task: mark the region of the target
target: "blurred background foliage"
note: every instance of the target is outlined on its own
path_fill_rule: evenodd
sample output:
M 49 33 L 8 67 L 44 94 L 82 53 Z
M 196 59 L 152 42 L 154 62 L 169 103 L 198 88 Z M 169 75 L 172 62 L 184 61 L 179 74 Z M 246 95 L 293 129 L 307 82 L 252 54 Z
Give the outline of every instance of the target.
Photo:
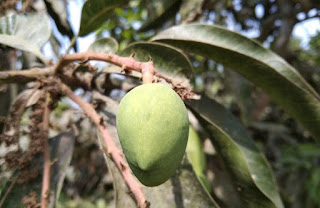
M 138 41 L 146 41 L 160 31 L 174 25 L 196 22 L 221 25 L 255 39 L 281 56 L 297 69 L 319 94 L 320 92 L 320 5 L 318 0 L 204 0 L 165 0 L 161 1 L 151 0 L 132 0 L 126 5 L 115 9 L 111 18 L 95 31 L 94 38 L 105 37 L 114 37 L 118 42 L 120 51 L 131 43 Z M 195 73 L 191 80 L 195 93 L 203 93 L 228 107 L 235 116 L 248 128 L 250 133 L 266 156 L 273 168 L 285 207 L 300 208 L 320 207 L 320 152 L 319 145 L 312 140 L 310 135 L 283 111 L 276 107 L 269 96 L 253 85 L 243 77 L 213 60 L 189 53 Z M 75 142 L 75 147 L 70 167 L 68 168 L 65 182 L 59 202 L 58 207 L 113 207 L 113 188 L 112 179 L 108 171 L 102 154 L 96 142 L 96 133 L 91 131 L 92 125 L 88 120 L 81 116 L 77 118 L 70 116 L 73 112 L 70 107 L 70 102 L 66 99 L 59 103 L 52 116 L 52 135 L 66 128 L 72 120 L 77 122 L 81 130 Z M 2 0 L 0 4 L 0 14 L 3 16 L 13 11 L 24 13 L 39 11 L 45 11 L 50 15 L 54 29 L 54 34 L 44 52 L 55 59 L 64 52 L 63 48 L 70 42 L 76 31 L 71 23 L 73 18 L 80 18 L 71 11 L 78 8 L 84 3 L 80 0 L 61 0 L 57 1 L 45 0 L 13 0 Z M 0 70 L 29 68 L 37 64 L 36 57 L 26 52 L 17 52 L 8 47 L 0 46 Z M 215 156 L 215 152 L 201 128 L 197 128 L 206 154 L 206 169 L 205 173 L 211 184 L 211 195 L 216 199 L 220 188 L 214 178 L 219 168 L 219 161 Z M 22 89 L 20 85 L 0 85 L 0 116 L 7 115 L 10 103 Z M 303 40 L 292 35 L 295 27 L 300 27 L 305 21 L 313 21 L 317 31 L 313 36 L 306 34 Z M 118 90 L 113 90 L 110 95 L 119 99 L 124 93 Z M 81 44 L 86 45 L 86 39 L 78 41 L 74 50 L 78 51 Z M 79 89 L 77 93 L 85 98 L 90 96 Z

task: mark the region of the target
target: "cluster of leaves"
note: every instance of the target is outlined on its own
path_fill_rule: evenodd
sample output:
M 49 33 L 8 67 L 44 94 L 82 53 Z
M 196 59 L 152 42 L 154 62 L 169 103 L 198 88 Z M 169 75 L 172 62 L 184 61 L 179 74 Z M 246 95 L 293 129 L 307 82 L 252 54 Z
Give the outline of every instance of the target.
M 200 24 L 172 25 L 191 22 L 201 19 L 206 22 L 227 23 L 225 11 L 232 13 L 244 30 L 250 28 L 250 20 L 259 21 L 278 14 L 275 1 L 265 1 L 263 5 L 266 11 L 263 17 L 257 17 L 252 8 L 258 5 L 250 0 L 237 3 L 226 1 L 219 3 L 212 1 L 189 1 L 173 0 L 156 1 L 150 0 L 140 1 L 87 0 L 83 6 L 79 31 L 75 38 L 96 31 L 98 39 L 88 48 L 94 51 L 104 53 L 117 53 L 122 56 L 128 56 L 134 53 L 136 61 L 148 61 L 151 56 L 157 70 L 172 77 L 175 82 L 187 81 L 189 77 L 202 98 L 185 102 L 188 108 L 196 118 L 195 126 L 202 126 L 196 129 L 210 139 L 215 149 L 215 156 L 221 167 L 211 168 L 216 175 L 215 182 L 220 178 L 226 183 L 218 189 L 212 184 L 211 198 L 203 188 L 186 158 L 177 173 L 171 180 L 156 188 L 143 188 L 147 199 L 156 207 L 240 207 L 284 207 L 280 192 L 285 203 L 311 207 L 319 204 L 316 194 L 319 189 L 318 147 L 310 138 L 318 142 L 320 138 L 320 96 L 293 67 L 280 57 L 253 40 L 219 26 Z M 105 184 L 105 189 L 117 192 L 115 200 L 117 207 L 136 207 L 135 201 L 127 194 L 127 188 L 118 170 L 106 154 L 104 155 L 108 168 L 108 175 L 112 175 L 114 182 L 101 182 L 106 169 L 96 170 L 102 164 L 98 146 L 95 139 L 88 139 L 96 136 L 89 123 L 85 129 L 80 128 L 87 120 L 77 117 L 67 108 L 58 105 L 54 112 L 56 116 L 52 122 L 58 136 L 50 139 L 51 157 L 56 159 L 51 176 L 51 204 L 58 206 L 81 206 L 67 200 L 58 201 L 68 166 L 83 168 L 82 172 L 76 171 L 79 180 L 85 179 L 87 175 L 96 177 L 95 181 L 85 180 L 83 184 L 71 182 L 76 176 L 68 176 L 62 196 L 67 198 L 68 190 L 79 191 L 74 186 L 93 191 L 100 184 Z M 0 19 L 0 42 L 4 51 L 18 50 L 31 52 L 44 64 L 51 64 L 40 50 L 50 37 L 54 47 L 48 16 L 35 12 L 37 6 L 25 4 L 33 12 L 26 15 L 7 14 Z M 93 97 L 89 99 L 97 103 L 97 109 L 104 115 L 113 138 L 116 142 L 115 115 L 117 103 L 123 93 L 138 84 L 137 75 L 133 73 L 129 76 L 115 76 L 122 69 L 112 66 L 100 70 L 97 74 L 89 73 L 87 66 L 82 65 L 84 73 L 78 75 L 91 74 L 89 81 Z M 73 35 L 66 17 L 67 9 L 65 2 L 44 0 L 45 7 L 61 33 L 73 39 Z M 39 174 L 35 181 L 14 187 L 9 196 L 5 198 L 5 206 L 11 207 L 11 203 L 16 203 L 33 190 L 39 195 L 42 174 Z M 292 175 L 292 179 L 304 179 L 300 187 L 305 187 L 304 191 L 290 193 L 290 186 L 280 183 L 279 193 L 273 171 L 261 149 L 271 150 L 272 154 L 267 156 L 280 179 Z M 311 55 L 312 59 L 302 54 L 298 57 L 303 61 L 312 61 L 311 65 L 318 65 L 319 37 L 314 37 L 310 43 L 310 50 L 304 52 Z M 275 20 L 283 17 L 276 15 L 272 21 L 272 27 L 261 29 L 262 33 L 268 35 L 262 41 L 280 29 Z M 248 131 L 233 114 L 217 101 L 230 107 L 233 112 L 235 103 L 244 124 L 250 127 Z M 256 110 L 259 103 L 250 102 L 254 95 L 266 100 L 256 114 L 249 110 L 253 105 Z M 74 131 L 65 132 L 67 125 L 75 121 L 80 130 L 76 141 Z M 286 145 L 301 136 L 308 144 L 295 144 L 293 150 Z M 0 193 L 1 198 L 5 196 L 10 186 L 6 181 L 1 187 Z M 300 200 L 292 201 L 290 197 L 299 195 L 298 199 L 305 199 L 305 192 L 312 198 L 311 202 Z M 270 104 L 270 97 L 275 103 L 270 113 L 260 116 Z M 315 7 L 307 7 L 300 2 L 301 8 L 294 12 L 306 12 Z M 93 154 L 95 158 L 86 159 L 80 155 L 84 150 L 88 151 L 85 155 Z M 104 198 L 105 190 L 100 187 L 98 196 L 94 199 Z M 36 77 L 21 77 L 24 83 L 34 81 Z M 84 206 L 98 207 L 107 205 L 103 202 Z M 33 160 L 41 167 L 42 160 L 40 155 Z M 0 83 L 8 83 L 9 76 L 2 78 L 0 73 Z M 267 97 L 253 86 L 258 87 L 268 94 Z M 285 143 L 275 149 L 277 140 Z M 304 129 L 297 125 L 288 115 L 300 123 Z M 208 159 L 208 170 L 214 161 Z M 28 104 L 28 98 L 18 100 Z M 99 91 L 100 96 L 94 97 L 95 91 Z M 259 149 L 254 139 L 262 144 Z M 142 25 L 137 32 L 135 25 Z M 17 61 L 25 61 L 22 55 Z M 68 194 L 76 198 L 78 193 Z M 65 119 L 72 114 L 73 120 Z M 23 110 L 37 103 L 33 102 Z M 114 38 L 102 37 L 107 34 Z M 278 107 L 282 108 L 286 113 L 280 111 Z M 297 1 L 289 6 L 300 3 Z M 212 20 L 213 13 L 217 16 Z M 30 27 L 25 27 L 26 21 Z M 241 76 L 230 71 L 238 72 Z M 306 162 L 312 158 L 313 162 Z M 299 130 L 293 131 L 297 126 Z

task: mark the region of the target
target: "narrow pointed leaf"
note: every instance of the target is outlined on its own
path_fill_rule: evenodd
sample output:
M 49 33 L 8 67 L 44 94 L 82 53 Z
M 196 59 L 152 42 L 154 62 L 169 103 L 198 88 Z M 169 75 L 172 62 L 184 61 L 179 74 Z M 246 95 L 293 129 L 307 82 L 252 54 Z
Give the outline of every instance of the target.
M 199 181 L 192 167 L 187 158 L 184 158 L 180 167 L 172 178 L 160 186 L 154 187 L 147 187 L 143 186 L 143 192 L 145 195 L 147 200 L 151 203 L 151 207 L 164 208 L 182 208 L 180 207 L 189 208 L 218 208 L 218 206 L 205 190 Z M 114 183 L 116 207 L 119 208 L 135 208 L 137 206 L 134 200 L 128 193 L 129 191 L 118 169 L 108 155 L 105 155 L 106 162 L 112 174 Z M 101 100 L 106 105 L 100 111 L 108 125 L 106 125 L 114 141 L 117 145 L 120 150 L 122 148 L 119 141 L 115 124 L 116 114 L 118 104 L 110 98 L 103 96 L 94 94 L 93 97 Z M 99 135 L 99 143 L 102 145 L 101 137 Z
M 84 36 L 97 29 L 113 14 L 113 9 L 114 9 L 127 2 L 127 0 L 87 0 L 84 4 L 82 9 L 80 26 L 79 35 L 80 36 Z
M 283 205 L 276 186 L 275 179 L 269 164 L 266 159 L 257 147 L 245 129 L 236 118 L 221 105 L 203 96 L 200 100 L 187 101 L 187 104 L 192 110 L 211 135 L 211 140 L 216 150 L 223 160 L 227 170 L 233 180 L 232 181 L 239 195 L 239 199 L 244 203 L 238 207 L 250 207 L 282 208 Z
M 51 33 L 51 25 L 48 16 L 44 14 L 30 14 L 26 15 L 14 14 L 12 13 L 8 15 L 0 18 L 0 44 L 6 45 L 17 49 L 27 51 L 33 53 L 45 63 L 47 62 L 46 58 L 43 55 L 40 50 L 43 45 L 49 40 Z
M 96 40 L 89 46 L 89 50 L 99 53 L 116 53 L 118 49 L 118 43 L 114 38 L 108 37 L 104 37 Z
M 320 97 L 315 91 L 302 77 L 295 69 L 279 56 L 267 49 L 257 42 L 221 27 L 199 24 L 190 24 L 170 28 L 153 38 L 154 41 L 160 41 L 188 51 L 208 57 L 220 62 L 226 66 L 231 68 L 241 74 L 256 85 L 260 87 L 272 97 L 274 101 L 278 104 L 309 131 L 317 141 L 320 141 Z

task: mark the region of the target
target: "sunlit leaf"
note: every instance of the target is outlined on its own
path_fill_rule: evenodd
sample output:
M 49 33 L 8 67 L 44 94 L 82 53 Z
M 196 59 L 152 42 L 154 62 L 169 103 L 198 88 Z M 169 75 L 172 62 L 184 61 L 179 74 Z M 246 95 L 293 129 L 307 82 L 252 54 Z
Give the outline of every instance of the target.
M 33 53 L 45 63 L 47 62 L 46 58 L 43 55 L 40 50 L 45 43 L 49 40 L 51 33 L 51 25 L 48 16 L 44 14 L 37 13 L 25 15 L 11 13 L 4 17 L 0 17 L 0 44 L 6 45 L 17 49 L 27 51 Z
M 267 160 L 259 150 L 242 125 L 235 119 L 231 113 L 226 110 L 223 106 L 203 96 L 200 100 L 187 101 L 187 104 L 192 110 L 210 134 L 210 138 L 217 152 L 221 157 L 228 172 L 233 180 L 232 181 L 235 188 L 243 205 L 238 207 L 251 207 L 282 208 L 283 206 L 279 193 L 277 189 L 274 176 Z
M 316 140 L 320 141 L 320 97 L 316 92 L 302 77 L 295 69 L 279 56 L 267 49 L 257 42 L 224 28 L 216 26 L 200 24 L 192 24 L 188 25 L 183 25 L 170 28 L 153 38 L 154 41 L 160 41 L 188 51 L 208 57 L 229 67 L 241 74 L 256 85 L 260 87 L 272 97 L 275 102 L 276 102 L 293 117 L 303 125 L 313 135 Z
M 96 40 L 89 46 L 89 50 L 99 53 L 116 53 L 118 49 L 118 43 L 114 38 L 108 37 L 104 37 Z

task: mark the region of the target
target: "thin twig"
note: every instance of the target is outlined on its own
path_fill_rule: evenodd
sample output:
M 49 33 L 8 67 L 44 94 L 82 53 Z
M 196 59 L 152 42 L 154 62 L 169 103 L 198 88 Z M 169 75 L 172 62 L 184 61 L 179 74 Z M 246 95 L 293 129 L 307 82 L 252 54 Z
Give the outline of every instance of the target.
M 97 125 L 100 132 L 107 148 L 108 153 L 117 166 L 130 190 L 135 197 L 137 203 L 140 208 L 146 208 L 150 206 L 150 203 L 146 199 L 141 189 L 141 185 L 140 185 L 132 174 L 128 165 L 124 159 L 123 153 L 117 148 L 110 135 L 104 123 L 102 118 L 95 110 L 92 105 L 83 101 L 79 96 L 75 95 L 71 89 L 67 86 L 63 84 L 61 87 L 63 93 L 80 106 L 87 116 Z
M 5 200 L 8 196 L 14 186 L 17 181 L 18 177 L 16 177 L 11 183 L 2 199 L 1 198 L 0 204 L 0 208 L 2 207 L 5 201 Z
M 74 45 L 76 42 L 77 37 L 78 39 L 78 34 L 76 35 L 72 38 L 70 43 L 68 47 L 69 48 L 67 48 L 65 53 L 68 54 L 70 50 Z
M 49 203 L 50 187 L 50 177 L 51 165 L 49 149 L 48 144 L 48 134 L 49 130 L 50 114 L 50 106 L 49 108 L 50 102 L 50 95 L 48 92 L 47 96 L 44 110 L 43 121 L 43 155 L 44 159 L 43 176 L 42 184 L 41 201 L 41 208 L 48 208 Z

